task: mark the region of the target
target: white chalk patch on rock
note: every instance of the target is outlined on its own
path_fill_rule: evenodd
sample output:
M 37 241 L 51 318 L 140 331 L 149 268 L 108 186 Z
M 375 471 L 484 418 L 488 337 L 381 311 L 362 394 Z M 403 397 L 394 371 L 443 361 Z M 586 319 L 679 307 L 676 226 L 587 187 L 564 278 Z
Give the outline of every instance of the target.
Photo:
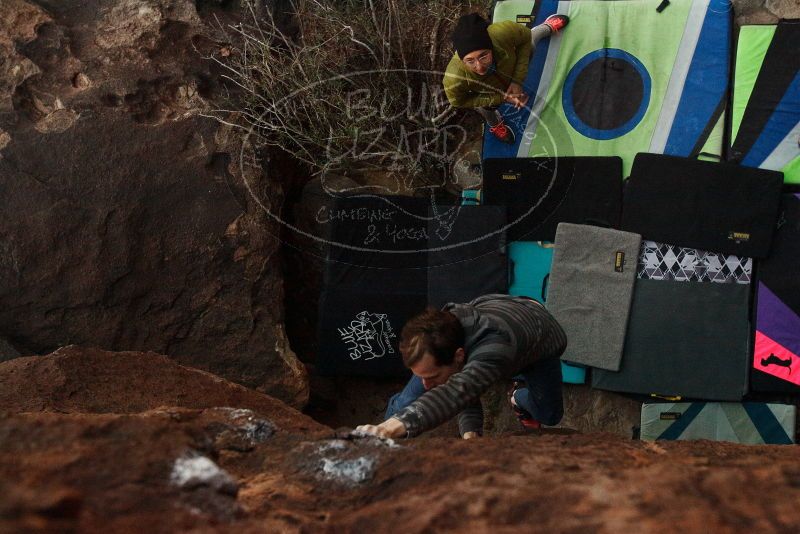
M 347 441 L 340 439 L 335 439 L 330 441 L 326 442 L 319 446 L 318 453 L 324 453 L 331 450 L 340 451 L 344 451 L 347 447 Z
M 253 444 L 259 444 L 264 442 L 274 434 L 275 430 L 271 423 L 267 421 L 259 419 L 255 419 L 254 421 L 243 424 L 240 429 L 246 439 Z
M 228 407 L 219 408 L 219 410 L 227 413 L 228 417 L 236 426 L 236 431 L 242 434 L 242 436 L 253 445 L 262 443 L 275 434 L 276 429 L 274 424 L 266 419 L 258 418 L 252 410 L 246 409 L 239 409 Z
M 221 492 L 235 494 L 238 490 L 238 485 L 232 477 L 208 457 L 188 454 L 176 460 L 170 476 L 170 480 L 172 484 L 183 489 L 191 489 L 202 486 L 206 486 Z
M 227 413 L 228 417 L 233 420 L 244 417 L 252 417 L 255 415 L 253 411 L 249 409 L 242 408 L 222 407 L 216 408 L 223 412 Z
M 360 457 L 350 460 L 329 459 L 327 458 L 323 459 L 322 470 L 325 477 L 347 483 L 362 483 L 371 479 L 374 473 L 375 459 L 367 457 Z
M 398 448 L 401 446 L 395 442 L 392 438 L 385 438 L 356 429 L 350 432 L 351 436 L 358 438 L 371 440 L 381 445 L 384 445 L 390 448 Z

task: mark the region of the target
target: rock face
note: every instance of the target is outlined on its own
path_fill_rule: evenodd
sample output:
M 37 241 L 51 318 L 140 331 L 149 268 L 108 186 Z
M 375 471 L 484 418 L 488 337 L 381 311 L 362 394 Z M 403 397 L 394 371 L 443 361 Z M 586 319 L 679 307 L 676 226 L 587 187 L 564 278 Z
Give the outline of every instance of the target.
M 242 533 L 303 532 L 592 532 L 797 532 L 800 527 L 800 448 L 793 446 L 749 446 L 709 442 L 639 442 L 607 434 L 585 434 L 544 431 L 476 439 L 442 438 L 390 441 L 335 433 L 275 400 L 153 354 L 110 353 L 69 348 L 47 357 L 17 359 L 0 365 L 0 382 L 11 391 L 0 402 L 0 532 L 219 532 Z M 32 402 L 18 400 L 26 383 Z
M 800 17 L 800 1 L 796 0 L 732 0 L 737 24 L 775 24 L 781 19 L 791 19 Z
M 6 340 L 0 337 L 0 362 L 12 359 L 21 356 L 20 352 Z
M 282 203 L 282 184 L 263 180 L 259 168 L 239 168 L 239 141 L 229 130 L 202 116 L 215 92 L 217 75 L 203 58 L 219 45 L 204 37 L 203 20 L 237 2 L 172 0 L 0 0 L 0 336 L 10 342 L 0 344 L 0 366 L 0 532 L 434 532 L 800 532 L 800 450 L 796 447 L 752 447 L 710 442 L 639 442 L 608 434 L 580 434 L 559 430 L 522 434 L 512 431 L 507 409 L 494 411 L 493 436 L 471 441 L 440 437 L 396 443 L 337 434 L 273 398 L 179 363 L 194 365 L 300 405 L 308 394 L 304 371 L 289 348 L 283 329 L 283 280 L 279 270 L 279 231 L 241 187 L 242 179 L 258 184 L 259 202 L 275 208 Z M 566 404 L 574 428 L 606 427 L 625 436 L 636 413 L 634 404 L 577 396 Z M 346 387 L 350 405 L 361 405 L 356 417 L 376 413 L 360 387 Z M 127 351 L 118 353 L 69 345 L 48 356 L 18 358 L 19 354 L 46 353 L 71 342 Z M 753 10 L 786 13 L 792 5 L 758 1 Z M 495 406 L 505 406 L 503 387 L 494 391 Z
M 73 532 L 126 531 L 136 527 L 161 531 L 179 531 L 183 524 L 193 524 L 192 514 L 201 513 L 209 521 L 230 521 L 240 512 L 236 497 L 239 484 L 211 458 L 219 454 L 214 442 L 221 432 L 230 432 L 238 429 L 224 411 L 170 408 L 136 415 L 30 414 L 5 417 L 0 424 L 0 438 L 4 444 L 0 458 L 0 475 L 6 498 L 0 506 L 0 529 L 7 531 Z
M 209 38 L 201 16 L 211 17 L 220 4 L 174 0 L 95 0 L 87 2 L 0 0 L 0 336 L 39 355 L 71 343 L 112 349 L 159 352 L 301 406 L 308 400 L 307 374 L 290 349 L 283 327 L 283 282 L 280 270 L 279 230 L 242 187 L 244 170 L 239 167 L 240 140 L 215 120 L 203 117 L 218 86 L 218 74 L 206 58 L 222 46 Z M 281 185 L 265 179 L 259 168 L 249 168 L 248 180 L 259 185 L 260 203 L 273 207 L 282 204 Z
M 165 356 L 153 353 L 127 352 L 113 352 L 69 346 L 46 356 L 23 357 L 0 363 L 0 412 L 46 412 L 100 414 L 115 413 L 120 414 L 137 413 L 165 406 L 202 409 L 224 406 L 235 407 L 269 415 L 280 428 L 297 432 L 317 432 L 326 428 L 275 399 L 200 370 L 181 366 Z

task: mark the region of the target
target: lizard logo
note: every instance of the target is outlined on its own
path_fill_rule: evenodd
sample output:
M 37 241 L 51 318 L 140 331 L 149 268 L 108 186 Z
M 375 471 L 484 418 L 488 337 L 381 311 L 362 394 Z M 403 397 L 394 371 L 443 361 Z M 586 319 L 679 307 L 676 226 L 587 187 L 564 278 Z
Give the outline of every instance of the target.
M 337 329 L 339 334 L 346 345 L 349 355 L 352 360 L 362 359 L 366 361 L 384 356 L 395 352 L 391 342 L 396 336 L 386 314 L 374 313 L 363 311 L 357 314 L 355 319 L 350 322 L 346 327 Z

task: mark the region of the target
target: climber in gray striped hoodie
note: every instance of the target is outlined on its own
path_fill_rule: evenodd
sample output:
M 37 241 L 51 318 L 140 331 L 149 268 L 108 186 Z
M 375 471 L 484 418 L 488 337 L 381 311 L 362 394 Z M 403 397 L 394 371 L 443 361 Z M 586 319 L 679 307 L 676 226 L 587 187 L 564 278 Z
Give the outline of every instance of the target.
M 385 437 L 411 437 L 436 427 L 457 415 L 461 436 L 468 439 L 482 434 L 483 422 L 480 397 L 496 380 L 513 378 L 510 400 L 512 408 L 525 428 L 538 428 L 541 424 L 556 425 L 563 415 L 560 356 L 565 350 L 567 341 L 563 330 L 543 306 L 531 299 L 498 294 L 480 297 L 466 304 L 446 304 L 441 311 L 430 308 L 407 322 L 402 331 L 400 349 L 404 363 L 414 375 L 402 391 L 390 399 L 385 421 L 378 425 L 361 425 L 357 430 Z

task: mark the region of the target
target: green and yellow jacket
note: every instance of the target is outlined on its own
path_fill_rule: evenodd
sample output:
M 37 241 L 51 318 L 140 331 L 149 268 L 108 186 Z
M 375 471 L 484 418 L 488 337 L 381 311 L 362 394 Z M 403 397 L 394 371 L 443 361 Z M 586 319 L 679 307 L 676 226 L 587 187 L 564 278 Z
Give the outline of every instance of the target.
M 522 84 L 527 73 L 532 48 L 530 28 L 509 20 L 488 25 L 488 32 L 493 45 L 493 54 L 496 67 L 495 73 L 481 76 L 468 70 L 455 52 L 447 67 L 443 81 L 445 92 L 450 103 L 455 107 L 472 108 L 497 106 L 504 101 L 503 95 L 512 81 Z

